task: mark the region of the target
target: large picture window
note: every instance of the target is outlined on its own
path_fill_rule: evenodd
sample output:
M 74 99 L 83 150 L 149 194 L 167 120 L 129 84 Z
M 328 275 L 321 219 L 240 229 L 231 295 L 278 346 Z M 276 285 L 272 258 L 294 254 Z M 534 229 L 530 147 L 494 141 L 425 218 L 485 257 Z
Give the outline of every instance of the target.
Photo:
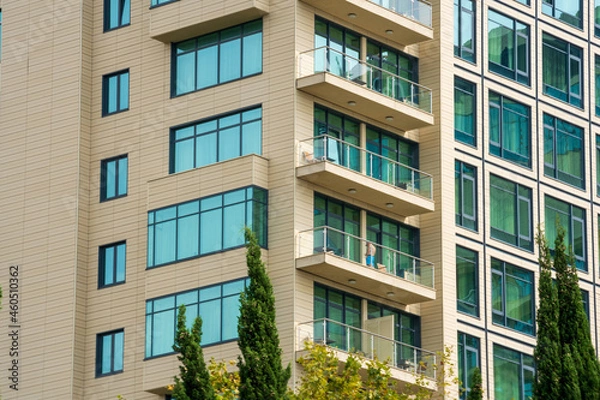
M 585 210 L 576 206 L 570 204 L 546 195 L 545 198 L 545 233 L 550 248 L 553 249 L 557 233 L 556 226 L 556 221 L 566 230 L 565 241 L 565 245 L 573 251 L 575 258 L 576 267 L 581 270 L 587 271 L 586 256 L 586 221 Z
M 475 84 L 458 77 L 454 77 L 454 124 L 455 140 L 474 146 L 477 146 L 476 135 L 476 105 Z
M 535 321 L 534 312 L 535 302 L 534 297 L 533 272 L 523 269 L 511 264 L 493 258 L 491 259 L 492 281 L 492 299 L 493 323 L 530 335 L 534 335 L 534 327 Z
M 491 237 L 532 252 L 533 251 L 532 214 L 532 190 L 524 186 L 502 178 L 495 175 L 490 175 L 490 213 Z
M 529 85 L 529 26 L 509 17 L 489 9 L 488 20 L 488 36 L 489 70 L 496 73 L 524 84 Z
M 457 160 L 455 163 L 455 205 L 456 225 L 464 227 L 476 231 L 478 230 L 477 217 L 477 195 L 476 172 L 476 168 L 472 166 Z
M 544 174 L 551 177 L 580 188 L 585 188 L 584 174 L 583 129 L 560 119 L 544 113 Z
M 473 63 L 475 62 L 475 11 L 476 3 L 472 0 L 454 0 L 454 54 L 456 56 Z
M 489 91 L 489 131 L 490 139 L 489 150 L 491 154 L 525 167 L 531 167 L 530 107 L 513 100 L 497 93 Z
M 547 95 L 569 103 L 577 107 L 583 108 L 583 89 L 582 60 L 583 50 L 575 45 L 543 32 L 543 49 L 542 53 L 543 65 L 543 92 Z
M 535 370 L 533 357 L 499 345 L 494 344 L 493 349 L 494 389 L 494 398 L 497 400 L 529 400 L 533 395 L 533 385 L 535 378 Z

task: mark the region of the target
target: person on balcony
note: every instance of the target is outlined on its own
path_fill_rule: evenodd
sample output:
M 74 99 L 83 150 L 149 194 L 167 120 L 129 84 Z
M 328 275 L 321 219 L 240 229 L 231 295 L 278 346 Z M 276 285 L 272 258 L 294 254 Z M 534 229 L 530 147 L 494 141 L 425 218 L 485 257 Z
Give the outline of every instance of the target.
M 376 249 L 374 245 L 370 242 L 367 242 L 366 252 L 365 257 L 366 255 L 366 262 L 367 266 L 371 266 L 375 269 L 375 259 Z

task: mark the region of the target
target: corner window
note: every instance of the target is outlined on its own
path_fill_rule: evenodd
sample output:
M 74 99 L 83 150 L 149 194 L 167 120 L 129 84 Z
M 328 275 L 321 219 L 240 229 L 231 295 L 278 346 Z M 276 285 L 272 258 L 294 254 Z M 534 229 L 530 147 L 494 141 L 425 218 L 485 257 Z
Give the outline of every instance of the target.
M 130 23 L 130 0 L 104 0 L 104 32 L 108 31 L 129 25 Z
M 121 242 L 99 247 L 99 280 L 98 287 L 101 288 L 125 282 L 126 272 L 126 242 Z
M 458 77 L 454 77 L 454 124 L 455 140 L 465 143 L 472 146 L 477 146 L 476 135 L 476 96 L 475 92 L 476 88 L 475 84 Z
M 202 121 L 177 128 L 171 129 L 171 143 L 170 172 L 175 173 L 250 154 L 262 154 L 262 109 L 258 107 L 252 109 Z
M 492 281 L 492 299 L 493 323 L 499 325 L 530 335 L 534 335 L 534 325 L 535 321 L 534 314 L 534 301 L 533 272 L 523 269 L 511 264 L 493 258 L 491 259 Z
M 545 233 L 550 248 L 553 249 L 555 240 L 557 235 L 556 224 L 557 218 L 559 223 L 566 231 L 565 240 L 565 244 L 567 248 L 571 247 L 575 257 L 575 262 L 576 268 L 583 271 L 587 271 L 586 256 L 586 221 L 585 210 L 570 204 L 546 195 L 545 198 Z
M 542 12 L 573 26 L 580 28 L 582 28 L 582 5 L 581 0 L 542 0 Z
M 457 306 L 458 311 L 477 317 L 479 316 L 479 301 L 478 278 L 478 253 L 469 249 L 460 246 L 456 246 L 456 262 Z
M 458 378 L 460 382 L 460 399 L 465 400 L 469 395 L 471 388 L 473 373 L 476 367 L 480 367 L 479 359 L 480 339 L 462 332 L 458 332 L 458 349 L 457 353 L 458 365 Z
M 103 160 L 101 162 L 100 191 L 100 201 L 105 201 L 125 196 L 127 195 L 128 177 L 128 155 L 123 155 L 114 158 Z
M 177 96 L 236 80 L 258 74 L 262 72 L 262 20 L 257 20 L 181 42 L 172 44 L 172 97 Z
M 476 231 L 478 230 L 477 217 L 477 195 L 476 172 L 476 168 L 460 161 L 455 161 L 455 206 L 456 224 L 465 228 Z
M 123 371 L 124 345 L 124 329 L 114 331 L 100 334 L 98 334 L 96 338 L 96 377 L 118 373 Z
M 472 0 L 454 0 L 454 55 L 470 62 L 475 63 L 475 2 Z
M 490 175 L 490 215 L 491 237 L 529 251 L 533 251 L 532 214 L 532 190 L 527 187 L 499 177 L 495 175 Z
M 547 95 L 569 103 L 574 106 L 581 108 L 583 107 L 582 96 L 583 98 L 582 58 L 583 52 L 581 48 L 561 39 L 555 37 L 543 32 L 543 49 L 542 53 L 543 73 L 543 93 Z
M 583 129 L 558 118 L 549 115 L 544 113 L 544 174 L 576 187 L 583 189 L 585 188 L 584 173 L 583 135 Z
M 125 70 L 103 76 L 102 99 L 102 110 L 103 116 L 109 115 L 128 110 L 129 108 L 129 70 Z
M 489 133 L 490 137 L 489 150 L 491 154 L 522 166 L 527 167 L 531 167 L 530 111 L 530 107 L 494 92 L 489 91 Z
M 529 86 L 529 26 L 509 17 L 489 9 L 488 20 L 488 36 L 489 70 L 505 77 Z
M 535 378 L 535 374 L 534 361 L 533 357 L 499 345 L 494 344 L 493 349 L 494 389 L 494 398 L 500 400 L 510 399 L 519 400 L 525 400 L 530 399 L 533 395 L 533 385 Z

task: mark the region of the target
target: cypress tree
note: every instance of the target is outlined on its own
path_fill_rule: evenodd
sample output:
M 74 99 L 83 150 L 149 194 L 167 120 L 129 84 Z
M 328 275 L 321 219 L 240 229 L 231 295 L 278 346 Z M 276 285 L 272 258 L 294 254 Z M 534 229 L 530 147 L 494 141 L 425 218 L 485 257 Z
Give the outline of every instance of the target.
M 281 358 L 282 351 L 279 346 L 279 341 L 275 318 L 275 300 L 271 283 L 261 259 L 261 251 L 255 236 L 250 229 L 246 228 L 245 237 L 247 244 L 246 258 L 250 283 L 240 298 L 240 314 L 238 326 L 239 347 L 242 354 L 238 359 L 238 364 L 240 376 L 240 398 L 246 400 L 277 400 L 287 398 L 287 384 L 291 374 L 291 367 L 283 368 Z
M 483 400 L 483 395 L 482 378 L 480 368 L 476 367 L 473 372 L 472 376 L 471 381 L 470 391 L 467 397 L 467 400 Z
M 561 400 L 582 400 L 582 398 L 578 380 L 578 375 L 574 359 L 572 356 L 570 346 L 566 345 L 563 352 L 562 359 L 561 387 L 563 392 Z M 541 396 L 540 399 L 544 399 Z
M 216 400 L 213 388 L 210 382 L 210 376 L 205 363 L 202 349 L 200 345 L 202 333 L 202 321 L 200 317 L 196 318 L 190 331 L 186 327 L 185 305 L 180 305 L 177 324 L 177 330 L 173 347 L 174 351 L 179 352 L 178 359 L 181 363 L 179 367 L 180 371 L 180 377 L 175 377 L 175 383 L 173 391 L 173 396 L 178 400 Z

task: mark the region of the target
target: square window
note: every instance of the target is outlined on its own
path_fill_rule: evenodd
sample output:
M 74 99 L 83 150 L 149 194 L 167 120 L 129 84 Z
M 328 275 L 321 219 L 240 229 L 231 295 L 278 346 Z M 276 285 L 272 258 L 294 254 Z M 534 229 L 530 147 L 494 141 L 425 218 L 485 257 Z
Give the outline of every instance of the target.
M 531 167 L 530 107 L 497 93 L 489 91 L 489 152 L 493 155 L 513 163 L 526 167 Z
M 127 195 L 128 177 L 128 155 L 122 155 L 114 158 L 103 160 L 101 162 L 100 193 L 100 200 L 101 202 L 125 196 Z
M 102 114 L 105 116 L 125 111 L 129 109 L 129 70 L 125 70 L 103 76 L 102 89 Z
M 130 0 L 104 0 L 104 30 L 105 32 L 129 25 L 130 23 Z
M 97 335 L 96 352 L 96 377 L 98 377 L 123 372 L 124 344 L 124 329 L 114 331 L 100 334 Z
M 99 288 L 120 284 L 125 282 L 126 272 L 126 242 L 120 242 L 108 245 L 101 246 L 99 250 Z

